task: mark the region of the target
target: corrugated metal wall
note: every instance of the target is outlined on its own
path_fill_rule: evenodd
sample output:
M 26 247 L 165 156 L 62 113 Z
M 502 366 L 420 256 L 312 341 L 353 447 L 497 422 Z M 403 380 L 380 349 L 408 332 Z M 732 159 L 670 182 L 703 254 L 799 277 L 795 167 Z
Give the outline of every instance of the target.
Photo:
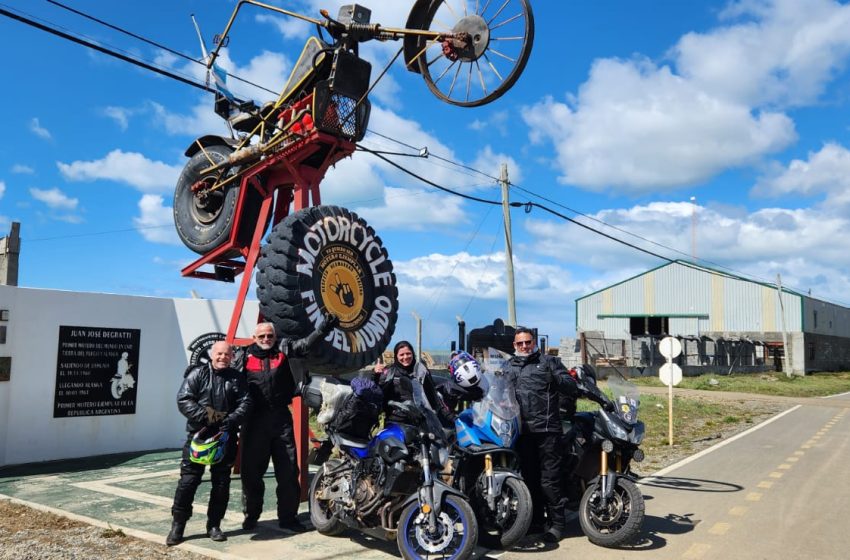
M 782 329 L 781 311 L 775 288 L 741 278 L 727 276 L 711 270 L 696 268 L 678 263 L 671 263 L 577 300 L 577 327 L 581 330 L 602 331 L 606 336 L 621 337 L 629 328 L 629 316 L 670 316 L 670 329 L 675 335 L 694 336 L 709 332 L 776 332 Z M 814 312 L 817 307 L 818 333 L 850 336 L 850 310 L 783 291 L 782 299 L 785 310 L 785 328 L 790 332 L 811 331 L 814 321 Z M 808 307 L 804 310 L 802 299 L 806 300 Z

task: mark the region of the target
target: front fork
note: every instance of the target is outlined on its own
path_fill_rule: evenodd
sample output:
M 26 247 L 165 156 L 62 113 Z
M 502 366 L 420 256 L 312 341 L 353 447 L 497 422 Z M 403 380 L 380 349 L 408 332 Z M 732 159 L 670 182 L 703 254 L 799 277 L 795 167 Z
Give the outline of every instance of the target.
M 493 462 L 491 453 L 487 453 L 484 457 L 484 471 L 486 483 L 486 499 L 488 507 L 491 511 L 495 510 L 496 488 L 495 479 L 493 469 Z
M 609 453 L 603 450 L 599 450 L 601 454 L 600 461 L 599 485 L 601 496 L 601 503 L 602 507 L 606 507 L 610 498 L 611 498 L 616 481 L 617 473 L 621 472 L 622 460 L 619 454 L 616 455 L 616 470 L 609 470 Z
M 440 504 L 435 500 L 434 491 L 434 482 L 430 464 L 430 459 L 431 445 L 425 442 L 422 449 L 422 455 L 421 464 L 424 476 L 423 484 L 419 492 L 420 510 L 427 515 L 428 529 L 430 533 L 435 533 L 437 529 L 437 519 L 439 515 Z

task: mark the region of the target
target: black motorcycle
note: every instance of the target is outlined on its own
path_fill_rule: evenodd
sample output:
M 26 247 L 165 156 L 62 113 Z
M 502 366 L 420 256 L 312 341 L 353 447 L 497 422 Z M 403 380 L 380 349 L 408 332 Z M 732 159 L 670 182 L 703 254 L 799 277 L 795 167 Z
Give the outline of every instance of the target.
M 577 378 L 581 394 L 604 405 L 597 411 L 576 413 L 569 427 L 565 422 L 565 443 L 568 449 L 567 468 L 567 486 L 582 491 L 578 512 L 581 528 L 591 542 L 602 547 L 617 547 L 633 541 L 641 529 L 645 513 L 644 499 L 630 467 L 632 461 L 641 462 L 645 455 L 639 447 L 644 437 L 644 423 L 638 420 L 639 396 L 635 385 L 619 377 L 610 377 L 607 382 L 614 399 L 608 400 L 596 386 L 596 380 L 592 368 L 581 366 Z
M 414 401 L 389 403 L 411 420 L 410 424 L 390 424 L 370 439 L 352 438 L 327 426 L 328 441 L 322 445 L 336 446 L 341 452 L 341 458 L 325 461 L 313 478 L 309 491 L 310 520 L 318 531 L 325 535 L 338 535 L 348 527 L 384 539 L 396 538 L 399 550 L 404 559 L 439 558 L 462 560 L 471 556 L 478 538 L 478 525 L 474 513 L 463 494 L 440 480 L 439 473 L 449 458 L 449 442 L 436 414 L 427 404 L 421 384 L 417 381 L 404 378 L 413 385 Z

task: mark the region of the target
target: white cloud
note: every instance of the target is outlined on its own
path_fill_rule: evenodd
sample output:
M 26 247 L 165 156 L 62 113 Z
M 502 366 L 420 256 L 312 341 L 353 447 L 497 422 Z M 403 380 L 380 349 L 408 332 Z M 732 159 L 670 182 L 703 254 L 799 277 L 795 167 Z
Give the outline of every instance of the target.
M 850 21 L 850 6 L 829 0 L 746 0 L 732 3 L 722 16 L 729 24 L 705 33 L 689 33 L 683 36 L 672 51 L 682 76 L 709 95 L 749 105 L 777 104 L 782 105 L 803 105 L 814 102 L 823 92 L 825 84 L 843 67 L 850 52 L 850 36 L 847 32 Z
M 555 146 L 561 181 L 599 192 L 608 188 L 639 193 L 655 192 L 659 189 L 673 189 L 704 181 L 727 168 L 752 163 L 762 156 L 782 149 L 796 138 L 792 121 L 785 115 L 768 111 L 752 113 L 748 107 L 713 98 L 694 88 L 692 84 L 675 75 L 666 67 L 658 67 L 648 61 L 629 61 L 601 60 L 594 63 L 589 80 L 582 87 L 573 108 L 549 98 L 523 110 L 523 117 L 531 129 L 530 137 L 534 143 L 549 139 Z
M 26 165 L 20 164 L 14 164 L 11 169 L 12 173 L 19 174 L 34 174 L 34 169 Z
M 38 118 L 32 118 L 30 122 L 29 130 L 42 139 L 49 140 L 53 138 L 49 130 L 41 126 Z
M 213 101 L 211 97 L 205 97 L 191 109 L 189 114 L 183 114 L 171 112 L 163 106 L 154 102 L 149 102 L 148 106 L 153 113 L 156 120 L 165 130 L 168 134 L 195 137 L 207 134 L 216 134 L 222 136 L 229 137 L 230 133 L 224 120 L 213 112 Z
M 6 188 L 5 182 L 1 181 L 0 182 L 0 199 L 2 198 L 5 192 Z
M 703 182 L 727 169 L 754 164 L 766 155 L 782 150 L 796 140 L 795 124 L 781 110 L 818 102 L 832 79 L 845 67 L 850 51 L 850 6 L 829 0 L 745 0 L 731 3 L 721 16 L 722 24 L 704 33 L 686 33 L 668 53 L 670 65 L 637 57 L 631 60 L 601 59 L 594 62 L 588 80 L 564 103 L 547 97 L 523 111 L 532 142 L 552 141 L 561 181 L 595 191 L 610 190 L 645 193 Z
M 32 197 L 48 206 L 49 208 L 57 210 L 67 210 L 72 211 L 76 209 L 79 201 L 78 199 L 69 197 L 57 188 L 46 190 L 35 188 L 31 188 L 29 191 Z
M 154 194 L 144 194 L 138 204 L 140 216 L 133 218 L 133 223 L 140 233 L 147 241 L 175 245 L 182 245 L 174 227 L 173 216 L 173 209 L 163 205 L 164 197 Z
M 510 182 L 518 184 L 522 183 L 523 179 L 523 171 L 521 165 L 513 157 L 506 154 L 493 152 L 491 146 L 487 145 L 477 155 L 475 161 L 469 166 L 482 171 L 493 177 L 500 177 L 502 163 L 507 164 L 508 170 L 508 178 Z M 487 180 L 482 175 L 481 178 Z
M 57 162 L 61 174 L 69 181 L 81 181 L 110 180 L 127 184 L 145 193 L 155 193 L 172 191 L 181 172 L 182 166 L 173 166 L 157 161 L 150 160 L 140 153 L 134 152 L 126 152 L 119 149 L 111 151 L 104 159 L 90 161 L 76 161 L 69 164 Z
M 376 230 L 401 229 L 419 231 L 429 229 L 436 225 L 457 225 L 466 222 L 466 215 L 462 208 L 462 199 L 455 196 L 426 191 L 413 191 L 409 189 L 385 187 L 384 205 L 379 207 L 369 207 L 357 208 L 356 212 L 364 217 Z
M 129 117 L 133 115 L 135 111 L 132 109 L 114 106 L 108 106 L 102 109 L 102 114 L 116 122 L 116 123 L 122 131 L 126 131 L 129 124 Z
M 850 263 L 850 255 L 835 239 L 842 239 L 850 226 L 850 217 L 827 209 L 799 209 L 765 208 L 749 213 L 739 208 L 695 206 L 685 202 L 659 202 L 625 209 L 603 210 L 592 217 L 650 240 L 645 241 L 597 223 L 583 220 L 597 229 L 669 258 L 690 260 L 692 211 L 696 209 L 697 257 L 709 263 L 721 263 L 737 272 L 762 280 L 773 281 L 777 272 L 797 280 L 792 286 L 801 289 L 811 288 L 821 293 L 821 297 L 846 298 L 842 290 L 850 286 L 846 271 Z M 581 264 L 601 273 L 618 272 L 618 281 L 628 276 L 623 270 L 641 271 L 664 262 L 571 224 L 533 218 L 526 221 L 525 227 L 535 240 L 526 250 L 573 264 L 579 255 Z M 812 270 L 830 271 L 821 277 L 810 274 Z
M 794 159 L 786 167 L 778 168 L 771 174 L 761 178 L 754 189 L 755 194 L 771 196 L 794 195 L 810 196 L 824 195 L 826 205 L 839 205 L 846 206 L 850 201 L 850 152 L 844 147 L 834 143 L 829 143 L 817 152 L 809 152 L 807 160 Z

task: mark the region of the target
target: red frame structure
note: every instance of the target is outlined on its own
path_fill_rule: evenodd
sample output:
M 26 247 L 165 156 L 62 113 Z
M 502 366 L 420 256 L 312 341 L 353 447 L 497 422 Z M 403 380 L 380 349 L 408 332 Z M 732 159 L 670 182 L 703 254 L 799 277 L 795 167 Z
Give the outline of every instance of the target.
M 233 222 L 229 238 L 226 242 L 181 270 L 182 277 L 223 280 L 217 273 L 201 269 L 208 266 L 229 268 L 235 276 L 242 275 L 226 337 L 231 344 L 249 344 L 253 339 L 236 339 L 236 332 L 258 257 L 267 219 L 272 215 L 271 226 L 276 225 L 290 213 L 290 203 L 294 203 L 294 211 L 321 204 L 319 185 L 329 167 L 354 152 L 355 144 L 348 140 L 312 128 L 294 141 L 247 170 L 240 181 L 240 190 L 234 211 Z M 297 396 L 292 403 L 295 436 L 303 500 L 307 491 L 307 453 L 310 436 L 307 409 Z M 246 246 L 238 241 L 243 208 L 249 188 L 254 188 L 264 197 L 250 244 Z M 227 257 L 236 249 L 243 259 Z M 262 174 L 264 181 L 257 180 Z M 261 314 L 258 323 L 263 319 Z

